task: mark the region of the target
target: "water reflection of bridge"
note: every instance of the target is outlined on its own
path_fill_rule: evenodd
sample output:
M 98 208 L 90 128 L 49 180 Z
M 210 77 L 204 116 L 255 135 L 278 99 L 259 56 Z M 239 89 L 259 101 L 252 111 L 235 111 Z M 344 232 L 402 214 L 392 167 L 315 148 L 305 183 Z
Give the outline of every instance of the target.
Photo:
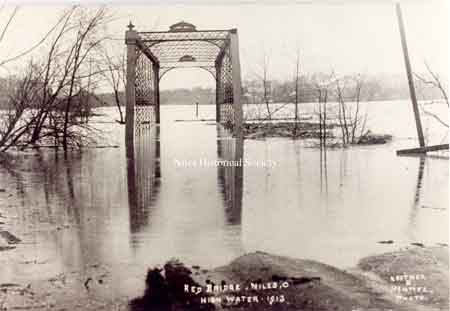
M 240 224 L 241 221 L 243 186 L 243 165 L 235 166 L 220 165 L 217 167 L 218 173 L 218 181 L 221 191 L 226 209 L 227 221 L 231 224 Z M 217 153 L 218 159 L 236 163 L 243 159 L 243 138 L 233 138 L 228 131 L 219 126 L 217 128 L 218 137 L 217 142 Z
M 127 146 L 127 174 L 128 194 L 130 225 L 130 230 L 132 233 L 139 232 L 141 227 L 147 227 L 149 216 L 149 209 L 153 204 L 158 193 L 160 185 L 161 170 L 160 161 L 160 128 L 156 126 L 137 133 L 136 138 L 137 144 L 131 146 Z
M 152 208 L 157 208 L 157 201 L 162 185 L 161 178 L 162 174 L 161 169 L 161 161 L 165 161 L 161 157 L 160 132 L 160 126 L 152 126 L 136 133 L 135 144 L 127 144 L 127 180 L 130 224 L 130 231 L 132 234 L 141 232 L 148 226 L 152 216 L 151 213 Z M 217 183 L 220 190 L 223 201 L 227 223 L 231 225 L 240 225 L 241 221 L 241 212 L 243 189 L 243 166 L 231 166 L 223 164 L 217 166 Z M 217 159 L 237 163 L 243 158 L 243 138 L 234 138 L 229 131 L 220 125 L 217 125 Z

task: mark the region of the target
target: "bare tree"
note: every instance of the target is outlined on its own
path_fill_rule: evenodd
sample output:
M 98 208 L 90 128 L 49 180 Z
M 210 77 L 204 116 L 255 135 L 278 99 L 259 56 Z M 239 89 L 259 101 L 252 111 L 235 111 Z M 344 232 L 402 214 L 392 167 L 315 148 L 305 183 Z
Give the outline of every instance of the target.
M 120 118 L 121 119 L 117 121 L 121 124 L 124 124 L 125 122 L 124 116 L 122 111 L 122 107 L 121 98 L 120 92 L 124 90 L 126 83 L 126 71 L 125 54 L 123 53 L 116 57 L 115 58 L 110 55 L 106 49 L 104 55 L 105 65 L 106 69 L 103 74 L 104 77 L 110 86 L 113 90 L 114 94 L 114 99 L 119 112 Z
M 259 71 L 255 73 L 257 79 L 261 82 L 262 90 L 262 100 L 266 107 L 267 115 L 266 119 L 271 120 L 272 113 L 270 110 L 271 88 L 271 82 L 269 78 L 269 57 L 268 53 L 264 47 L 262 49 L 262 58 Z
M 435 90 L 437 90 L 447 106 L 449 108 L 449 101 L 448 97 L 447 90 L 438 74 L 433 71 L 427 63 L 425 63 L 429 77 L 425 77 L 416 73 L 414 73 L 417 80 L 422 84 L 430 87 Z M 444 126 L 448 128 L 449 126 L 448 122 L 444 121 L 440 116 L 426 109 L 423 104 L 420 107 L 423 113 L 433 118 L 439 123 Z M 427 106 L 436 103 L 432 100 L 427 102 Z
M 54 67 L 54 61 L 57 55 L 59 59 L 62 53 L 58 50 L 58 44 L 61 39 L 70 29 L 69 22 L 76 8 L 73 7 L 63 13 L 61 17 L 56 24 L 46 35 L 40 42 L 41 43 L 53 32 L 59 30 L 50 46 L 48 54 L 45 63 L 41 64 L 32 61 L 27 65 L 28 69 L 24 77 L 18 80 L 18 84 L 15 90 L 10 97 L 9 109 L 17 109 L 16 115 L 20 117 L 20 122 L 22 125 L 15 129 L 17 123 L 10 121 L 19 120 L 8 118 L 2 122 L 9 125 L 7 126 L 16 130 L 3 132 L 1 141 L 3 150 L 10 148 L 13 144 L 6 142 L 11 141 L 15 143 L 21 140 L 30 132 L 30 142 L 33 143 L 37 141 L 46 119 L 51 105 L 57 97 L 60 91 L 64 86 L 65 79 L 61 79 L 56 73 L 63 68 L 58 65 Z M 32 50 L 30 49 L 23 53 L 2 62 L 3 65 L 10 61 L 15 60 Z M 19 98 L 23 98 L 28 97 L 27 105 L 24 109 L 23 105 L 16 105 L 21 102 Z M 30 88 L 30 84 L 26 81 L 32 81 L 39 87 Z M 55 88 L 54 93 L 50 97 L 49 90 Z M 19 130 L 26 125 L 27 131 Z M 59 79 L 59 86 L 53 83 Z M 26 114 L 23 113 L 25 108 L 28 109 Z M 39 93 L 36 97 L 36 92 Z
M 7 19 L 7 21 L 3 28 L 3 29 L 0 30 L 0 44 L 4 39 L 6 34 L 14 19 L 19 9 L 18 5 L 17 7 L 16 5 L 13 10 L 9 15 Z
M 55 146 L 61 145 L 66 151 L 70 145 L 78 146 L 91 141 L 96 131 L 87 125 L 90 101 L 92 97 L 91 91 L 95 85 L 94 79 L 101 72 L 92 70 L 92 61 L 97 57 L 100 46 L 106 38 L 101 31 L 102 27 L 110 20 L 106 8 L 102 7 L 94 10 L 73 6 L 62 14 L 61 18 L 56 27 L 46 55 L 40 62 L 34 62 L 29 65 L 29 70 L 18 86 L 19 90 L 14 93 L 10 106 L 18 111 L 14 114 L 10 114 L 7 118 L 9 126 L 0 134 L 0 147 L 3 151 L 17 144 L 35 144 L 52 138 Z M 26 99 L 27 104 L 24 109 L 20 103 L 22 98 Z
M 354 78 L 353 76 L 354 84 L 354 94 L 353 101 L 355 104 L 355 111 L 351 117 L 352 117 L 351 129 L 351 136 L 350 140 L 352 144 L 356 142 L 356 131 L 360 126 L 361 119 L 360 114 L 360 109 L 361 91 L 363 87 L 364 83 L 364 80 L 360 74 L 357 74 Z M 363 131 L 365 126 L 366 121 L 364 121 L 362 125 L 363 125 L 361 131 Z M 364 120 L 368 119 L 364 118 Z
M 58 112 L 63 111 L 62 138 L 61 144 L 64 150 L 67 150 L 69 143 L 69 139 L 75 137 L 74 133 L 69 133 L 69 129 L 77 125 L 74 118 L 71 118 L 72 108 L 75 99 L 78 106 L 83 104 L 82 98 L 83 92 L 89 91 L 92 77 L 98 72 L 92 73 L 91 59 L 91 55 L 99 49 L 100 45 L 106 38 L 99 31 L 102 25 L 106 24 L 109 20 L 109 16 L 105 7 L 101 7 L 93 11 L 77 7 L 74 7 L 70 23 L 66 24 L 60 33 L 63 35 L 68 31 L 68 35 L 69 49 L 60 51 L 58 49 L 52 50 L 60 53 L 54 55 L 57 56 L 62 55 L 63 69 L 53 68 L 55 75 L 60 75 L 57 84 L 57 92 L 52 94 L 50 105 L 44 105 L 48 108 L 53 108 L 56 98 L 61 100 L 56 101 L 59 107 L 56 109 L 50 109 L 51 112 Z M 49 54 L 48 62 L 52 62 L 52 58 Z M 43 116 L 48 115 L 48 109 L 47 109 Z M 58 47 L 57 40 L 53 46 Z M 82 85 L 87 82 L 88 88 Z M 63 100 L 57 95 L 63 95 Z M 69 124 L 74 121 L 76 124 Z M 54 122 L 56 116 L 53 115 Z
M 35 101 L 38 94 L 38 87 L 35 79 L 34 78 L 34 67 L 29 65 L 28 69 L 23 78 L 14 82 L 14 86 L 7 98 L 7 111 L 2 112 L 0 126 L 0 151 L 6 151 L 12 146 L 16 145 L 23 136 L 29 132 L 33 122 L 25 116 L 32 103 Z
M 331 80 L 333 76 L 333 72 L 330 76 L 317 76 L 317 75 L 313 77 L 313 85 L 315 89 L 318 106 L 319 128 L 319 137 L 321 145 L 326 145 L 327 135 L 327 119 L 328 105 L 327 105 L 329 97 L 330 90 Z
M 68 140 L 69 116 L 73 99 L 73 95 L 76 87 L 75 85 L 78 72 L 85 59 L 91 50 L 98 45 L 99 41 L 94 40 L 89 42 L 89 36 L 101 22 L 105 14 L 103 8 L 96 12 L 92 18 L 88 17 L 87 24 L 85 27 L 83 24 L 84 15 L 80 17 L 80 27 L 77 32 L 75 41 L 69 54 L 74 56 L 70 59 L 71 65 L 71 69 L 69 81 L 69 88 L 65 105 L 64 121 L 63 128 L 63 140 L 62 142 L 64 150 L 67 150 L 68 144 Z
M 268 79 L 269 63 L 269 57 L 266 52 L 264 52 L 263 59 L 263 65 L 262 63 L 263 69 L 262 67 L 263 73 L 262 77 L 263 89 L 263 99 L 266 105 L 267 112 L 269 121 L 271 118 L 271 113 L 269 104 L 270 104 L 271 81 Z
M 77 9 L 77 7 L 72 7 L 63 14 L 63 20 L 54 38 L 50 44 L 49 50 L 40 66 L 41 66 L 41 74 L 39 78 L 43 86 L 39 107 L 36 111 L 36 119 L 34 128 L 30 142 L 34 144 L 40 139 L 40 135 L 47 120 L 47 119 L 54 109 L 63 90 L 67 83 L 67 77 L 69 76 L 70 60 L 71 57 L 67 53 L 62 46 L 64 46 L 64 38 L 73 28 L 71 21 L 72 17 Z
M 360 74 L 353 75 L 340 78 L 335 76 L 335 84 L 336 96 L 338 103 L 338 120 L 341 131 L 343 145 L 358 143 L 360 137 L 364 135 L 367 119 L 367 113 L 362 114 L 360 107 L 362 92 L 364 84 L 364 77 Z M 348 104 L 348 98 L 353 104 L 354 105 Z M 355 109 L 351 109 L 353 105 Z
M 59 18 L 57 22 L 40 38 L 40 40 L 35 43 L 30 45 L 26 50 L 17 53 L 17 54 L 5 59 L 0 59 L 0 68 L 5 68 L 5 65 L 14 61 L 18 60 L 34 51 L 37 48 L 45 43 L 48 39 L 62 23 L 63 23 L 67 16 L 67 14 L 70 14 L 71 10 L 69 10 Z M 14 20 L 16 17 L 19 10 L 19 6 L 15 6 L 13 10 L 9 15 L 6 23 L 2 29 L 0 29 L 0 48 L 2 43 L 5 39 L 7 33 L 9 29 L 13 24 Z
M 295 121 L 294 130 L 294 136 L 296 136 L 298 124 L 298 111 L 299 95 L 300 65 L 300 51 L 298 48 L 296 51 L 295 67 L 294 80 L 294 102 L 295 106 L 294 113 L 294 123 Z
M 338 104 L 338 119 L 341 131 L 342 141 L 343 145 L 346 145 L 348 142 L 348 131 L 347 120 L 345 110 L 346 105 L 344 97 L 344 94 L 345 86 L 342 86 L 342 83 L 337 77 L 335 81 L 336 85 L 336 92 Z

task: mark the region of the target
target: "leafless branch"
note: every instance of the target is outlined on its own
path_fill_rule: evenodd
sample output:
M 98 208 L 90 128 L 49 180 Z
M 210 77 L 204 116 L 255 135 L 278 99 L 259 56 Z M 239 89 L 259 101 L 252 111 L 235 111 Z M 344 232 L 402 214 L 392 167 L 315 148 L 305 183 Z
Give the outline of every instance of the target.
M 2 31 L 0 35 L 0 43 L 4 38 L 7 32 L 10 25 L 17 13 L 20 7 L 16 6 L 13 11 L 10 15 L 7 22 Z
M 20 58 L 30 53 L 45 42 L 50 36 L 61 24 L 64 20 L 68 20 L 72 14 L 74 10 L 74 6 L 73 8 L 61 16 L 61 17 L 53 27 L 36 43 L 26 50 L 14 56 L 9 58 L 2 61 L 0 61 L 0 66 L 3 66 Z

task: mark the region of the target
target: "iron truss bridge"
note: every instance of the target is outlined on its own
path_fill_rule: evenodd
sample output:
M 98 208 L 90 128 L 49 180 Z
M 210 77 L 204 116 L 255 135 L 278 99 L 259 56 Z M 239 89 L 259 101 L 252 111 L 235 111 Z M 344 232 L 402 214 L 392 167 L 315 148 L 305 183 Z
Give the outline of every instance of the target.
M 133 140 L 136 131 L 140 131 L 160 122 L 160 101 L 159 82 L 166 73 L 177 68 L 195 67 L 206 70 L 214 77 L 216 84 L 216 121 L 225 127 L 232 130 L 235 135 L 242 133 L 241 77 L 237 29 L 221 30 L 197 30 L 195 26 L 186 22 L 182 22 L 172 25 L 168 31 L 137 32 L 131 22 L 126 32 L 127 58 L 126 109 L 126 140 Z

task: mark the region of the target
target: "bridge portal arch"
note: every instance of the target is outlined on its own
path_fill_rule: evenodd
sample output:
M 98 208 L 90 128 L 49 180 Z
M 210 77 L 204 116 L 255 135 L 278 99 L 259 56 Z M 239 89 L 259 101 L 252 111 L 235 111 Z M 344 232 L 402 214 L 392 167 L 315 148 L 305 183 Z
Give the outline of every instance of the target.
M 183 67 L 196 67 L 204 69 L 212 74 L 216 83 L 216 121 L 232 131 L 234 135 L 240 137 L 242 133 L 243 116 L 241 95 L 242 91 L 238 36 L 237 29 L 219 30 L 197 30 L 195 26 L 189 23 L 181 22 L 172 25 L 168 31 L 137 32 L 130 21 L 125 37 L 127 47 L 126 102 L 126 143 L 134 142 L 135 133 L 137 128 L 150 127 L 160 122 L 160 106 L 159 83 L 164 74 L 173 69 Z

